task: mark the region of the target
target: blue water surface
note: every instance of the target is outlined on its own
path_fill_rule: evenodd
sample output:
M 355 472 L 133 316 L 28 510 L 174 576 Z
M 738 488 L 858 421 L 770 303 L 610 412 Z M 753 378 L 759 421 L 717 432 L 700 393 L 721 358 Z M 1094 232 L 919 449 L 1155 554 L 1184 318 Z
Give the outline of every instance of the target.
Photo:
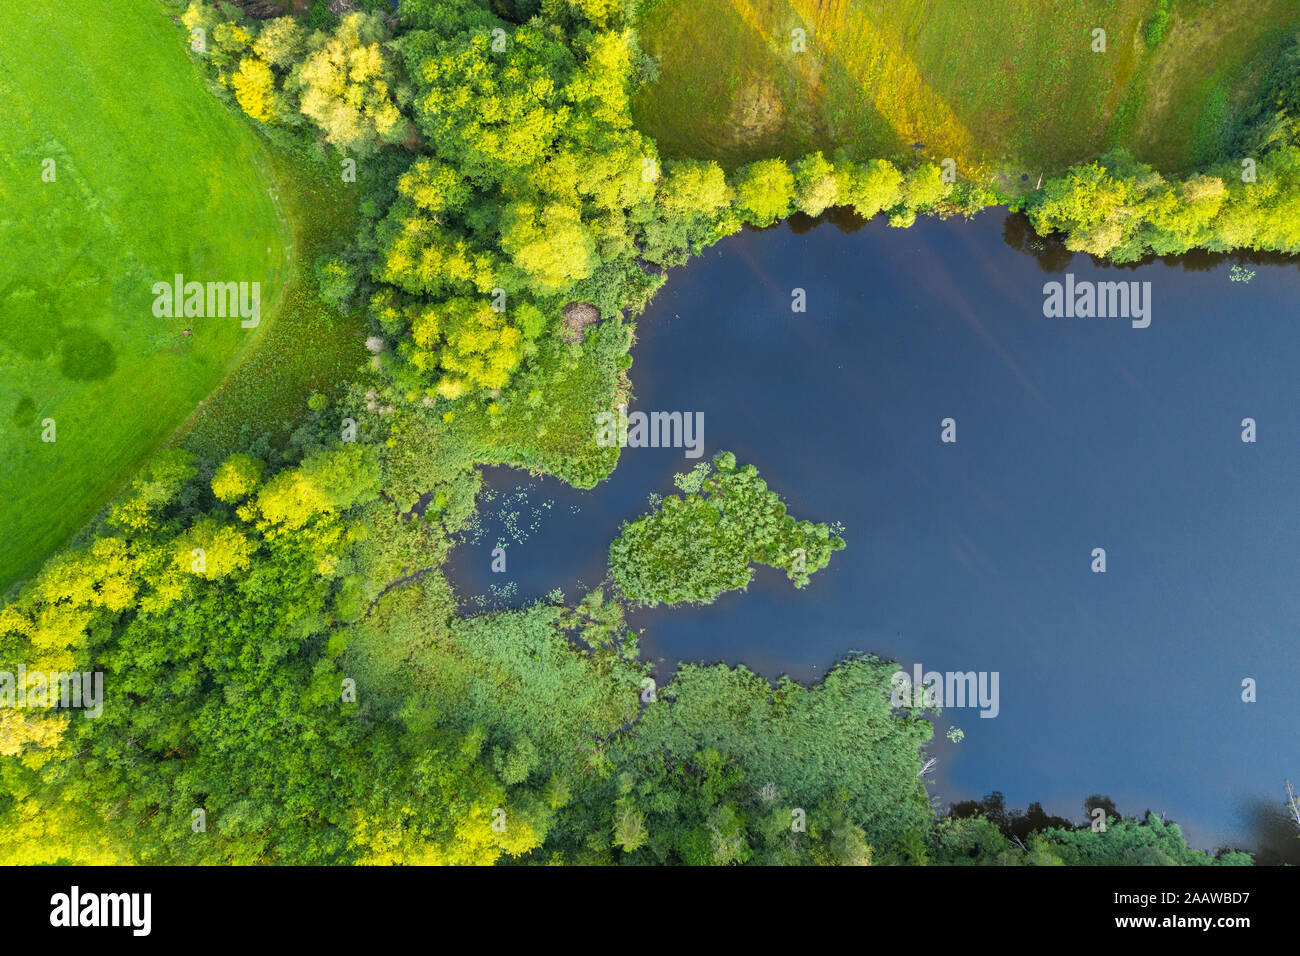
M 760 568 L 748 592 L 727 594 L 710 606 L 641 611 L 642 648 L 666 678 L 680 661 L 743 663 L 759 673 L 813 681 L 849 650 L 866 651 L 926 670 L 999 672 L 1000 713 L 989 720 L 973 709 L 945 709 L 929 752 L 939 759 L 931 788 L 945 803 L 1001 790 L 1012 807 L 1040 800 L 1047 810 L 1082 822 L 1085 796 L 1106 793 L 1126 815 L 1164 811 L 1199 846 L 1239 845 L 1272 852 L 1297 842 L 1279 818 L 1286 778 L 1300 780 L 1297 704 L 1300 672 L 1300 272 L 1294 259 L 1256 260 L 1249 283 L 1229 281 L 1230 259 L 1204 256 L 1116 269 L 1035 239 L 1003 211 L 985 211 L 972 222 L 923 220 L 905 230 L 847 221 L 743 232 L 678 270 L 637 324 L 632 410 L 703 411 L 705 457 L 727 448 L 756 466 L 797 517 L 842 524 L 847 547 L 801 591 L 776 572 Z M 489 469 L 483 535 L 457 549 L 450 571 L 459 593 L 517 605 L 561 587 L 571 600 L 604 577 L 609 544 L 621 523 L 647 510 L 648 495 L 674 493 L 672 475 L 693 465 L 680 449 L 626 449 L 612 478 L 587 493 L 506 469 Z M 1068 273 L 1082 280 L 1150 282 L 1151 325 L 1139 330 L 1124 318 L 1045 318 L 1043 285 Z M 489 550 L 499 540 L 507 543 L 508 574 L 492 574 Z M 956 443 L 940 441 L 944 418 L 956 420 Z M 1094 548 L 1106 549 L 1106 573 L 1092 572 Z M 1242 442 L 1244 418 L 1257 422 L 1257 442 Z M 805 290 L 806 312 L 791 311 L 794 289 Z M 1256 681 L 1256 702 L 1242 702 L 1245 679 Z M 960 744 L 945 739 L 950 724 L 966 733 Z

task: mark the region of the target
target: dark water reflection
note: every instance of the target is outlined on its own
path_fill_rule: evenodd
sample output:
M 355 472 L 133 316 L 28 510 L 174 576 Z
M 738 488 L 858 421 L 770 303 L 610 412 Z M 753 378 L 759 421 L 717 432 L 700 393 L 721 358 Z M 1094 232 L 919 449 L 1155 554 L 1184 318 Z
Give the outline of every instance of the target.
M 1032 237 L 1018 218 L 989 210 L 972 222 L 921 221 L 906 231 L 848 219 L 745 233 L 715 247 L 675 275 L 637 326 L 633 409 L 704 412 L 706 457 L 725 447 L 756 466 L 797 516 L 843 523 L 847 548 L 801 592 L 776 572 L 758 571 L 748 593 L 727 595 L 708 607 L 639 612 L 643 649 L 666 677 L 678 660 L 742 662 L 762 674 L 814 680 L 847 651 L 862 650 L 936 671 L 997 671 L 1001 713 L 989 720 L 968 709 L 945 710 L 930 751 L 939 761 L 932 788 L 947 803 L 1001 790 L 1012 808 L 1040 800 L 1046 812 L 1082 821 L 1085 796 L 1106 793 L 1126 815 L 1163 811 L 1203 848 L 1230 842 L 1293 857 L 1299 841 L 1278 822 L 1286 778 L 1300 779 L 1296 694 L 1300 683 L 1300 375 L 1300 274 L 1293 259 L 1204 255 L 1116 270 Z M 488 472 L 499 499 L 485 505 L 485 535 L 457 550 L 450 572 L 464 599 L 511 583 L 501 600 L 516 605 L 561 587 L 571 600 L 604 576 L 608 544 L 621 522 L 646 511 L 648 495 L 673 493 L 672 474 L 692 465 L 677 449 L 628 449 L 612 479 L 588 493 L 500 468 Z M 1151 327 L 1137 330 L 1123 319 L 1047 319 L 1042 315 L 1043 282 L 1066 269 L 1082 279 L 1151 281 Z M 489 553 L 498 538 L 508 545 L 509 574 L 491 574 Z M 1248 285 L 1228 281 L 1233 263 L 1249 263 L 1258 273 Z M 940 420 L 957 421 L 957 444 L 940 443 Z M 1094 547 L 1107 549 L 1107 574 L 1089 571 Z M 1245 416 L 1258 421 L 1258 443 L 1240 441 Z M 795 287 L 807 290 L 807 313 L 790 312 Z M 1258 702 L 1240 700 L 1245 677 L 1258 682 Z M 944 738 L 949 723 L 966 732 L 960 744 Z

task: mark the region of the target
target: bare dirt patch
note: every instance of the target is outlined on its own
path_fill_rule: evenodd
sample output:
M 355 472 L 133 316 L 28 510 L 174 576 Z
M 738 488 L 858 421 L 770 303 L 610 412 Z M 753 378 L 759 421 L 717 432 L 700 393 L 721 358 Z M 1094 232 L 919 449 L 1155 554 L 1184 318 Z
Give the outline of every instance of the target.
M 594 304 L 579 302 L 570 302 L 563 310 L 562 333 L 566 341 L 572 344 L 578 344 L 584 340 L 586 327 L 598 324 L 601 318 L 600 310 Z
M 745 143 L 759 142 L 773 135 L 782 127 L 785 117 L 785 109 L 773 85 L 766 80 L 756 80 L 739 88 L 732 99 L 731 110 L 727 127 L 733 140 Z

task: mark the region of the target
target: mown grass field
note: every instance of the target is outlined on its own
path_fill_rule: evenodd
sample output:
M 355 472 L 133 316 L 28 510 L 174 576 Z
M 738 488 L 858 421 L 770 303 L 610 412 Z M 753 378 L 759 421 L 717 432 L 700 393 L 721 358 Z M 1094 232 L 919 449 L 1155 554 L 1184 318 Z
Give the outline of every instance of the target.
M 1122 145 L 1171 172 L 1194 166 L 1217 140 L 1235 105 L 1250 93 L 1260 59 L 1300 24 L 1300 0 L 1178 0 L 1164 39 L 1149 45 L 1146 29 L 1159 7 L 1158 0 L 725 0 L 646 0 L 638 26 L 643 48 L 659 60 L 659 78 L 636 96 L 635 113 L 640 128 L 657 140 L 664 155 L 715 159 L 729 167 L 774 154 L 792 158 L 811 150 L 846 146 L 864 156 L 954 158 L 966 174 L 1038 175 Z M 1092 52 L 1094 28 L 1106 29 L 1106 52 Z M 795 28 L 806 31 L 806 51 L 793 50 Z
M 79 0 L 59 5 L 29 5 L 0 32 L 0 138 L 0 240 L 6 253 L 0 265 L 0 423 L 0 592 L 27 574 L 69 539 L 189 417 L 197 405 L 268 335 L 290 272 L 292 233 L 272 194 L 269 153 L 254 131 L 206 90 L 174 26 L 152 0 Z M 235 318 L 155 318 L 151 285 L 178 273 L 200 281 L 261 282 L 262 326 L 245 330 Z M 55 442 L 41 441 L 46 419 L 55 421 Z M 56 161 L 54 182 L 42 181 L 46 158 Z

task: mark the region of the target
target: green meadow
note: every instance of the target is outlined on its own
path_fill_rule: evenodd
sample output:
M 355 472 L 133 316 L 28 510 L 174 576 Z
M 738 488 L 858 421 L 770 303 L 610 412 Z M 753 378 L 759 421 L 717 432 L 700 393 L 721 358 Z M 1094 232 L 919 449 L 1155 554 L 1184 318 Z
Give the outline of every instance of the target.
M 213 393 L 201 401 L 176 441 L 200 456 L 217 459 L 246 448 L 249 438 L 265 435 L 280 442 L 298 425 L 312 392 L 332 393 L 357 377 L 358 369 L 368 356 L 364 348 L 364 321 L 361 313 L 343 315 L 320 298 L 314 265 L 319 256 L 336 251 L 357 229 L 358 205 L 355 187 L 344 186 L 333 168 L 296 151 L 273 149 L 268 155 L 277 200 L 290 224 L 293 256 L 273 321 L 266 321 L 253 351 L 227 375 Z
M 7 145 L 0 157 L 0 348 L 0 448 L 0 591 L 22 578 L 67 541 L 187 419 L 269 329 L 290 270 L 292 232 L 274 197 L 268 151 L 250 127 L 206 90 L 174 26 L 152 1 L 77 0 L 59 5 L 29 5 L 0 32 L 0 133 Z M 155 318 L 151 285 L 178 273 L 188 280 L 261 282 L 262 321 L 258 329 L 242 329 L 238 318 Z M 42 441 L 52 419 L 55 441 Z
M 656 139 L 664 156 L 714 159 L 729 168 L 774 154 L 790 159 L 814 149 L 849 147 L 862 156 L 954 158 L 964 172 L 1037 177 L 1121 145 L 1165 170 L 1184 170 L 1213 153 L 1236 106 L 1250 98 L 1260 62 L 1300 23 L 1300 0 L 1179 0 L 993 0 L 942 2 L 923 0 L 650 0 L 640 10 L 642 48 L 659 60 L 659 78 L 638 94 L 633 107 L 639 128 Z M 1105 29 L 1105 52 L 1093 52 L 1093 29 Z M 1169 13 L 1165 27 L 1155 25 L 1163 9 Z M 797 47 L 801 29 L 807 48 Z

